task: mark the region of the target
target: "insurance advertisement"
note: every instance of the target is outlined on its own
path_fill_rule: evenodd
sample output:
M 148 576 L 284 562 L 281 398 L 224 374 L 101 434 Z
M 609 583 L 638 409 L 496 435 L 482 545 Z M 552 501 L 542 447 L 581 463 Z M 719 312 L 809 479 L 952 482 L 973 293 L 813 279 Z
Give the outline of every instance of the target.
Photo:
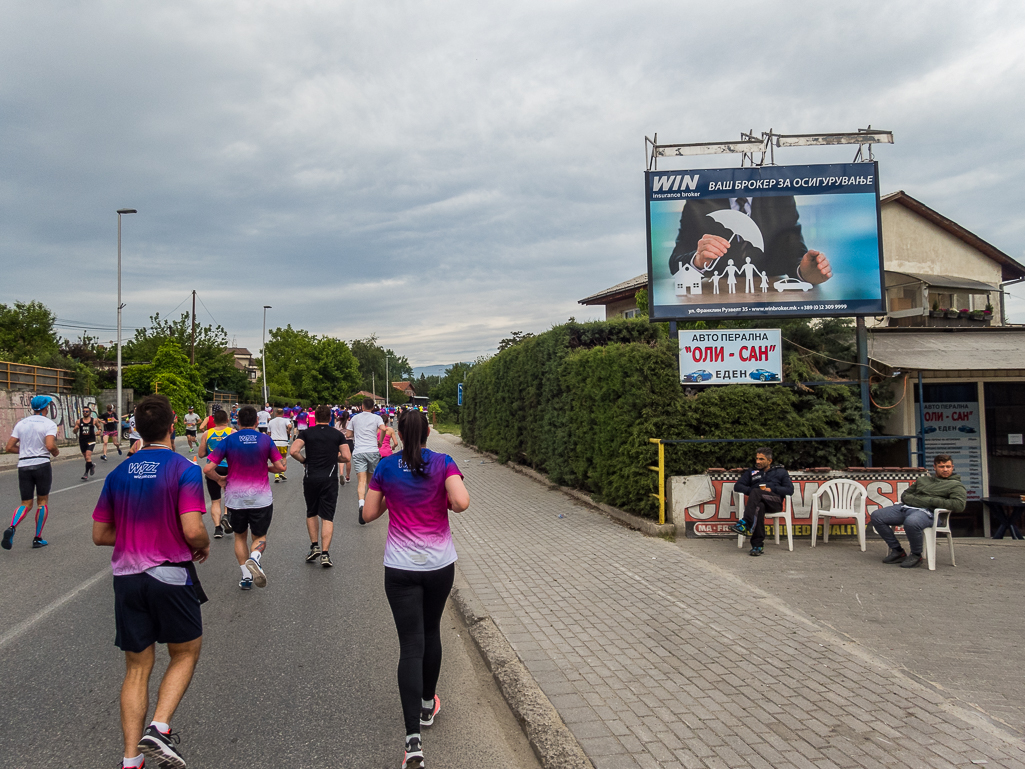
M 780 383 L 782 379 L 781 332 L 777 329 L 762 330 L 747 329 L 741 330 L 679 331 L 681 382 L 687 384 L 759 384 Z
M 880 226 L 877 163 L 805 165 L 678 171 L 648 171 L 645 175 L 647 207 L 649 314 L 651 319 L 692 321 L 704 319 L 774 317 L 875 315 L 885 313 Z

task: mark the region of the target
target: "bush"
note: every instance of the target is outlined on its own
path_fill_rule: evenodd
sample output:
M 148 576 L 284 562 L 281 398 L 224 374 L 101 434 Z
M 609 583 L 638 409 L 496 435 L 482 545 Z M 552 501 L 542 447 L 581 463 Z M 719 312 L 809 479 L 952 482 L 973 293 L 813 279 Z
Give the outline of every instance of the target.
M 687 395 L 679 382 L 676 345 L 645 320 L 616 320 L 581 324 L 573 322 L 523 340 L 473 367 L 469 372 L 461 417 L 463 441 L 496 454 L 501 462 L 512 460 L 547 473 L 553 482 L 587 490 L 602 501 L 642 515 L 657 515 L 657 501 L 649 495 L 656 490 L 657 476 L 646 467 L 657 463 L 657 448 L 649 438 L 762 438 L 774 449 L 778 460 L 791 467 L 860 463 L 860 444 L 853 442 L 811 442 L 774 445 L 770 437 L 859 436 L 864 428 L 857 391 L 847 386 L 825 386 L 806 393 L 779 385 L 738 385 L 702 388 L 697 394 Z M 755 447 L 750 444 L 686 444 L 666 447 L 668 473 L 693 475 L 711 466 L 749 466 Z

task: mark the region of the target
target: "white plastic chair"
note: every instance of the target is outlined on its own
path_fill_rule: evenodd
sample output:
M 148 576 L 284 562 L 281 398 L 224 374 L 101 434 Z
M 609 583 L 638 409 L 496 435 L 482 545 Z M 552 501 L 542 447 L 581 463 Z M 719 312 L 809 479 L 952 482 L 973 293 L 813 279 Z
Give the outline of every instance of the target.
M 937 535 L 942 533 L 946 534 L 949 547 L 952 566 L 956 566 L 950 522 L 951 510 L 939 508 L 934 511 L 934 521 L 932 526 L 923 530 L 925 540 L 927 560 L 929 570 L 935 570 L 936 556 Z
M 774 526 L 775 544 L 780 545 L 780 520 L 785 521 L 789 550 L 793 552 L 791 496 L 785 496 L 783 511 L 775 513 L 768 512 L 764 513 L 764 519 L 776 519 Z M 742 516 L 742 512 L 746 502 L 744 494 L 734 491 L 735 499 L 738 512 L 738 521 Z M 743 548 L 745 535 L 738 534 L 738 548 Z
M 867 491 L 864 486 L 850 479 L 834 479 L 821 486 L 812 497 L 811 530 L 811 546 L 816 547 L 817 531 L 819 518 L 823 518 L 823 542 L 827 544 L 829 537 L 829 529 L 832 517 L 855 519 L 860 547 L 863 553 L 866 549 L 866 513 Z M 821 505 L 822 497 L 828 495 L 830 503 L 828 509 L 822 510 Z

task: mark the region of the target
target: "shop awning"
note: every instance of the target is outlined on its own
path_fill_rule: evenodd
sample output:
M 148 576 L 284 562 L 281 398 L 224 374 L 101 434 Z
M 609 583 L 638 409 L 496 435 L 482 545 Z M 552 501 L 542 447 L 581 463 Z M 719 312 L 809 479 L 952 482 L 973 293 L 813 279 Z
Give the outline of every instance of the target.
M 970 371 L 1025 370 L 1025 328 L 981 328 L 976 330 L 958 327 L 947 329 L 918 329 L 871 330 L 868 336 L 869 358 L 892 369 L 907 371 Z
M 903 284 L 901 278 L 908 278 L 907 283 L 916 282 L 923 283 L 931 287 L 960 290 L 972 293 L 979 293 L 1000 292 L 999 286 L 971 279 L 958 277 L 922 274 L 902 272 L 886 271 L 887 275 L 886 286 L 891 287 Z

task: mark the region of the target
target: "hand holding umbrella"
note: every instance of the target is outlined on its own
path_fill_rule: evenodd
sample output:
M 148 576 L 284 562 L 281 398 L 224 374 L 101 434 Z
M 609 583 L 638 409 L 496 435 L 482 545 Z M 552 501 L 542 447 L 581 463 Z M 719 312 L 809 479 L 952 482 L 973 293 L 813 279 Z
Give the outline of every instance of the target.
M 758 225 L 747 215 L 741 212 L 730 209 L 726 209 L 713 212 L 707 215 L 732 233 L 729 240 L 715 235 L 707 234 L 698 240 L 694 263 L 698 269 L 704 270 L 718 259 L 725 255 L 734 238 L 741 238 L 760 250 L 764 250 L 764 241 Z

